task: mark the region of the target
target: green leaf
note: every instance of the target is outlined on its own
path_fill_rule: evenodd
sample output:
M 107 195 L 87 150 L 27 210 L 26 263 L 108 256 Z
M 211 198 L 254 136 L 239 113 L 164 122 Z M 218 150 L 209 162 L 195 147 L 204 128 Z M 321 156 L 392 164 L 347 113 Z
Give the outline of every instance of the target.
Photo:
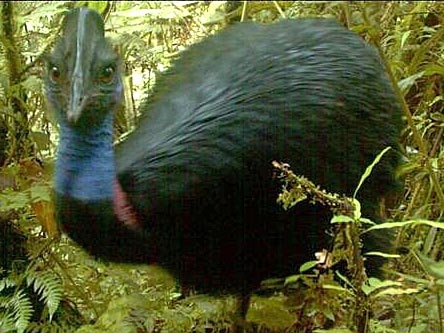
M 350 294 L 352 296 L 354 296 L 353 292 L 350 290 L 346 288 L 339 286 L 327 284 L 325 284 L 321 286 L 324 289 L 333 290 L 341 292 L 344 292 Z
M 362 175 L 357 187 L 353 195 L 353 199 L 355 199 L 357 194 L 357 193 L 366 179 L 369 177 L 375 165 L 380 161 L 382 157 L 387 151 L 391 149 L 391 147 L 386 147 L 382 152 L 378 154 L 374 160 L 366 169 L 363 175 Z
M 29 189 L 30 193 L 30 196 L 31 202 L 36 202 L 43 201 L 50 202 L 51 200 L 51 189 L 48 185 L 44 185 L 40 184 L 38 185 L 33 186 Z
M 424 71 L 420 71 L 422 72 L 417 73 L 399 81 L 398 80 L 398 85 L 400 89 L 403 93 L 407 92 L 410 87 L 415 83 L 417 79 L 421 78 L 424 74 Z
M 376 223 L 371 220 L 370 219 L 361 217 L 359 220 L 360 223 L 364 224 L 368 224 L 374 226 L 372 225 L 376 225 Z
M 299 274 L 300 275 L 293 275 L 286 278 L 284 284 L 285 286 L 290 284 L 294 284 L 295 283 L 303 278 L 303 276 Z
M 202 23 L 205 24 L 213 24 L 222 22 L 225 18 L 225 6 L 227 1 L 212 1 L 209 5 L 207 10 L 201 17 Z
M 0 194 L 0 211 L 16 210 L 26 208 L 29 206 L 29 196 L 27 192 L 25 192 L 15 191 L 11 189 L 7 189 Z
M 437 285 L 441 287 L 444 287 L 444 279 L 438 279 L 435 281 L 436 285 Z
M 88 7 L 102 14 L 107 7 L 108 5 L 108 1 L 86 1 L 88 5 Z
M 44 301 L 45 304 L 48 308 L 50 319 L 51 322 L 52 317 L 57 309 L 62 299 L 63 289 L 61 283 L 57 277 L 57 276 L 48 272 L 29 272 L 27 278 L 27 282 L 28 286 L 32 285 L 35 292 L 40 295 L 40 300 Z
M 402 287 L 402 284 L 399 282 L 388 280 L 384 280 L 382 281 L 376 278 L 370 277 L 367 284 L 362 285 L 362 289 L 365 294 L 368 295 L 375 292 L 380 291 L 380 289 L 390 288 L 397 287 Z
M 401 222 L 390 222 L 378 224 L 367 229 L 365 232 L 382 229 L 400 228 L 405 227 L 411 225 L 415 226 L 420 225 L 427 225 L 431 227 L 442 229 L 444 229 L 444 222 L 437 222 L 428 220 L 420 219 L 414 219 L 416 220 L 412 220 Z
M 19 15 L 17 17 L 19 22 L 35 25 L 42 21 L 42 19 L 52 19 L 61 13 L 66 10 L 65 4 L 63 2 L 53 1 L 48 2 L 40 2 L 38 7 L 37 5 L 32 11 L 29 11 L 28 15 L 23 16 Z
M 318 261 L 308 261 L 301 265 L 299 269 L 300 273 L 302 273 L 308 271 L 313 268 L 318 264 Z
M 357 221 L 361 219 L 361 205 L 359 201 L 355 198 L 353 198 L 353 202 L 354 210 L 353 209 L 354 219 Z M 359 187 L 355 190 L 355 195 L 357 191 L 358 190 L 360 185 L 357 186 Z M 362 183 L 365 180 L 361 178 Z
M 402 34 L 401 41 L 401 46 L 400 44 L 401 50 L 404 46 L 406 41 L 410 35 L 411 33 L 411 31 L 409 30 Z
M 400 258 L 401 256 L 397 254 L 392 254 L 386 253 L 375 251 L 370 251 L 372 252 L 367 252 L 363 254 L 366 256 L 377 256 L 385 258 Z
M 404 280 L 407 281 L 414 283 L 418 285 L 422 285 L 427 286 L 430 282 L 430 281 L 424 278 L 418 278 L 418 277 L 407 274 L 403 274 L 398 272 L 396 274 Z
M 13 314 L 8 312 L 5 312 L 1 313 L 0 311 L 0 332 L 13 332 L 15 331 L 14 324 L 15 324 L 14 321 Z M 2 305 L 1 301 L 0 304 L 1 305 Z
M 12 305 L 14 317 L 15 325 L 14 325 L 18 333 L 23 333 L 27 327 L 32 316 L 33 312 L 32 304 L 28 297 L 23 290 L 19 290 L 10 301 L 11 305 Z
M 422 292 L 418 289 L 416 288 L 387 288 L 376 294 L 373 296 L 376 298 L 389 295 L 390 296 L 410 295 L 420 293 L 418 292 Z
M 16 282 L 7 276 L 6 277 L 0 280 L 0 292 L 1 292 L 5 289 L 16 286 Z
M 354 286 L 352 284 L 345 275 L 341 274 L 339 271 L 335 271 L 336 276 L 339 278 L 348 286 L 353 290 L 355 290 Z
M 436 278 L 440 279 L 444 279 L 444 261 L 439 261 L 441 262 L 431 263 L 433 264 L 424 263 L 424 265 L 426 265 L 428 270 L 430 274 Z
M 336 215 L 331 219 L 331 223 L 350 223 L 355 221 L 354 219 L 348 216 L 344 215 Z
M 427 76 L 438 74 L 442 76 L 444 76 L 444 67 L 435 63 L 431 63 L 424 67 L 424 74 Z

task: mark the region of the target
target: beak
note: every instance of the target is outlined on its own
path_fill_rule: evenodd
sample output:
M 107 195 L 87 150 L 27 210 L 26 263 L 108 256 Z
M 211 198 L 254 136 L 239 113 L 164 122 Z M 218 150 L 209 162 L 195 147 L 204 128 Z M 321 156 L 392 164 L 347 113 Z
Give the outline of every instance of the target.
M 81 114 L 85 104 L 84 87 L 84 83 L 83 76 L 80 68 L 80 73 L 76 73 L 76 70 L 74 71 L 71 82 L 71 89 L 69 105 L 67 112 L 67 119 L 71 124 L 75 124 L 78 120 Z
M 71 124 L 75 124 L 78 121 L 86 103 L 85 88 L 86 79 L 85 81 L 86 66 L 90 63 L 88 55 L 91 55 L 88 51 L 91 47 L 91 41 L 90 34 L 89 36 L 87 30 L 88 25 L 87 18 L 89 12 L 85 8 L 80 8 L 76 27 L 77 33 L 75 41 L 76 45 L 75 60 L 74 67 L 71 79 L 71 89 L 69 105 L 67 112 L 67 119 Z

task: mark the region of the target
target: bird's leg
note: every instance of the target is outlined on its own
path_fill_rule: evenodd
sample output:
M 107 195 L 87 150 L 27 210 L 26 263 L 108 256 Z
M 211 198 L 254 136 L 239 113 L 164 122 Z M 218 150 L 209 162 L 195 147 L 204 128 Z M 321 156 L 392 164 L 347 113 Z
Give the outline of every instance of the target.
M 236 308 L 233 323 L 232 330 L 230 330 L 234 333 L 246 333 L 247 331 L 247 325 L 246 316 L 249 308 L 251 295 L 250 293 L 246 294 L 243 294 L 237 297 L 236 304 Z

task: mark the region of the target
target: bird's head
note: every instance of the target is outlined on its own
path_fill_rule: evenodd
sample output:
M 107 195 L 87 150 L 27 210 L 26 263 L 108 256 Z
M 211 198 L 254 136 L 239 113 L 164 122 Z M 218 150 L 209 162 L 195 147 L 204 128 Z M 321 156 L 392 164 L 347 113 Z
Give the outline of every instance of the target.
M 119 57 L 113 50 L 111 46 L 104 36 L 104 23 L 100 14 L 87 8 L 82 7 L 69 12 L 63 22 L 63 32 L 52 53 L 45 57 L 46 62 L 45 83 L 47 99 L 60 124 L 79 130 L 86 130 L 99 125 L 106 119 L 112 118 L 112 114 L 117 104 L 121 103 L 123 96 L 123 89 L 120 71 Z

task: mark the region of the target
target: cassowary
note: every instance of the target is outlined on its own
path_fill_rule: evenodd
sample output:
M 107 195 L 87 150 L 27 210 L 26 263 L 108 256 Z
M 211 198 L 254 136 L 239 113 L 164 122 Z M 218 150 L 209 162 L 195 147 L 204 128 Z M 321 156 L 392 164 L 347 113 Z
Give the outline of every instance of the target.
M 269 25 L 250 23 L 237 24 L 187 49 L 164 75 L 158 79 L 154 94 L 141 105 L 143 115 L 139 126 L 123 143 L 113 148 L 113 112 L 123 99 L 120 60 L 104 36 L 104 22 L 99 14 L 84 7 L 70 11 L 64 21 L 63 33 L 47 60 L 45 82 L 47 99 L 57 118 L 60 128 L 55 177 L 55 199 L 57 220 L 69 236 L 93 255 L 117 262 L 156 263 L 168 269 L 182 284 L 204 292 L 226 292 L 248 296 L 265 278 L 285 276 L 296 272 L 299 264 L 312 259 L 315 252 L 327 246 L 329 239 L 325 233 L 331 216 L 326 208 L 303 202 L 286 212 L 275 202 L 282 186 L 273 179 L 272 160 L 288 162 L 296 173 L 302 174 L 330 191 L 351 195 L 366 167 L 383 148 L 394 147 L 378 164 L 359 196 L 366 216 L 377 218 L 375 213 L 379 198 L 396 189 L 398 185 L 393 175 L 398 164 L 397 139 L 401 125 L 399 104 L 376 50 L 357 35 L 329 19 L 307 19 L 285 20 Z M 371 234 L 365 241 L 366 249 L 381 249 L 387 241 Z M 368 260 L 368 269 L 373 273 L 380 265 L 379 260 Z

